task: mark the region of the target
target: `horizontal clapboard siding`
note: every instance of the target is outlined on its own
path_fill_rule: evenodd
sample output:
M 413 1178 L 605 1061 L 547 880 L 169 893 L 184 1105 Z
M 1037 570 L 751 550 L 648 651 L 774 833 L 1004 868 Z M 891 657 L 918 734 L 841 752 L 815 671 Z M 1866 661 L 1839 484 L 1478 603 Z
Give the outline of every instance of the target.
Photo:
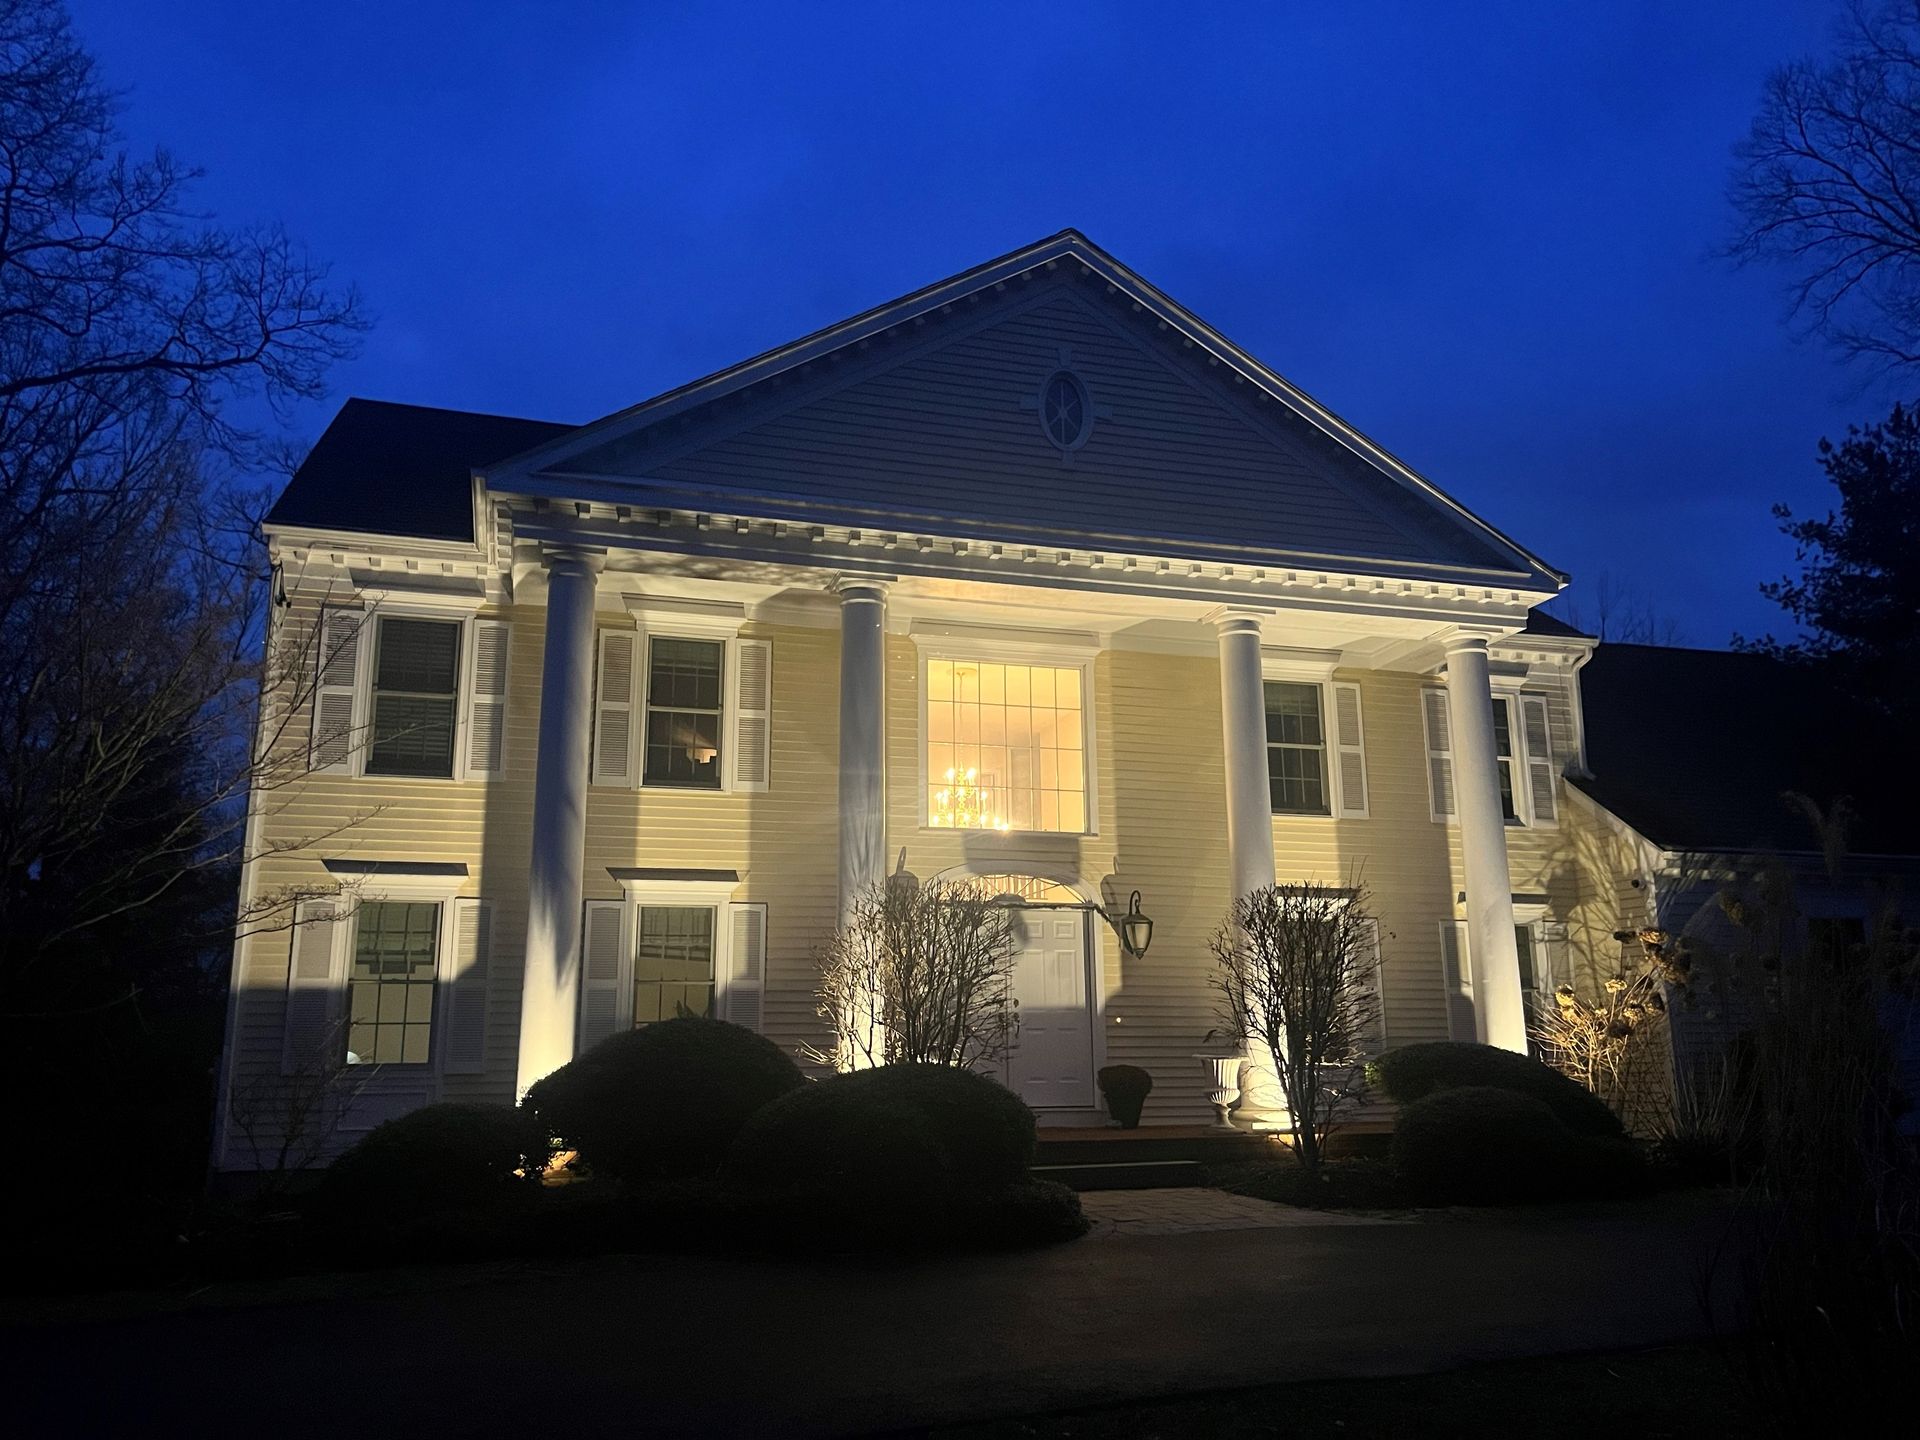
M 1137 335 L 1138 317 L 1069 281 L 1002 302 L 1003 319 L 970 314 L 957 337 L 924 339 L 917 349 L 846 365 L 854 380 L 802 381 L 779 399 L 679 455 L 672 432 L 659 436 L 656 447 L 621 440 L 571 461 L 579 471 L 639 475 L 698 488 L 1001 524 L 1015 517 L 1026 533 L 1082 532 L 1245 545 L 1387 560 L 1447 559 L 1486 565 L 1492 556 L 1481 542 L 1311 427 L 1213 371 L 1196 372 L 1192 356 L 1168 353 L 1158 337 Z M 1063 352 L 1087 386 L 1098 415 L 1089 438 L 1066 465 L 1042 432 L 1033 402 Z
M 904 847 L 909 869 L 924 877 L 958 865 L 1074 873 L 1119 905 L 1136 888 L 1157 925 L 1147 959 L 1129 960 L 1102 926 L 1105 1058 L 1147 1067 L 1157 1080 L 1151 1118 L 1171 1122 L 1203 1119 L 1200 1070 L 1190 1057 L 1217 1023 L 1207 942 L 1228 901 L 1218 662 L 1212 656 L 1106 651 L 1092 665 L 1098 835 L 972 837 L 919 827 L 919 662 L 912 642 L 894 635 L 887 646 L 889 868 Z M 587 811 L 586 897 L 620 899 L 609 866 L 732 868 L 744 877 L 733 898 L 767 905 L 766 1033 L 789 1051 L 825 1039 L 813 996 L 814 963 L 837 912 L 838 630 L 754 625 L 742 633 L 774 645 L 771 787 L 761 794 L 592 788 Z M 489 782 L 414 781 L 313 774 L 268 798 L 260 823 L 269 848 L 338 830 L 334 838 L 257 865 L 256 892 L 319 881 L 322 856 L 465 862 L 471 874 L 459 894 L 487 898 L 495 915 L 484 1071 L 443 1077 L 444 1098 L 509 1101 L 513 1092 L 526 912 L 525 890 L 544 627 L 539 607 L 497 612 L 512 623 L 504 775 Z M 1453 917 L 1462 874 L 1457 831 L 1429 820 L 1418 675 L 1339 671 L 1362 692 L 1371 816 L 1363 820 L 1275 817 L 1278 877 L 1339 883 L 1358 870 L 1372 887 L 1380 926 L 1390 1044 L 1445 1037 L 1437 925 Z M 1623 842 L 1585 805 L 1564 803 L 1559 828 L 1510 833 L 1514 891 L 1545 893 L 1568 930 L 1577 975 L 1592 984 L 1619 967 L 1620 947 L 1610 938 L 1640 895 L 1616 877 L 1631 863 Z M 234 1053 L 240 1078 L 279 1069 L 290 946 L 285 930 L 256 936 L 243 947 Z M 1564 686 L 1546 685 L 1559 764 L 1572 752 L 1572 722 Z M 287 724 L 285 745 L 305 747 L 305 715 Z M 603 625 L 631 623 L 609 612 Z

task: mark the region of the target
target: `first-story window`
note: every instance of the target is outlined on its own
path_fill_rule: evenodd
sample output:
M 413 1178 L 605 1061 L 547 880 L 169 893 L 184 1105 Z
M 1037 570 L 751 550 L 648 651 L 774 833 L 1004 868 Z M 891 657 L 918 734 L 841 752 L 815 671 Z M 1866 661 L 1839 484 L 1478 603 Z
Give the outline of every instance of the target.
M 440 909 L 435 903 L 403 902 L 367 902 L 358 910 L 349 982 L 348 1065 L 425 1063 L 430 1060 Z
M 712 906 L 643 905 L 639 906 L 633 970 L 634 980 L 633 1020 L 636 1026 L 684 1015 L 712 1016 L 716 978 L 716 912 Z
M 381 615 L 376 624 L 370 739 L 365 768 L 367 774 L 449 779 L 453 775 L 461 622 Z
M 1085 833 L 1089 824 L 1082 673 L 1079 667 L 929 659 L 925 669 L 927 822 L 930 827 L 969 830 Z
M 1302 682 L 1268 681 L 1264 686 L 1271 810 L 1276 813 L 1329 815 L 1330 811 L 1327 780 L 1326 749 L 1320 685 Z
M 645 785 L 719 789 L 721 782 L 721 738 L 723 642 L 655 637 L 650 641 L 646 693 L 647 707 L 643 780 Z

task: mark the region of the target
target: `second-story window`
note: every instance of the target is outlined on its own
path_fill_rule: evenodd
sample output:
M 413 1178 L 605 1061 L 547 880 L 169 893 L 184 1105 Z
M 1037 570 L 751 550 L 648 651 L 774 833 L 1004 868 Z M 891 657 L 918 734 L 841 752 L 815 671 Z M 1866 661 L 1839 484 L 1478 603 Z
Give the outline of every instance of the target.
M 1496 695 L 1493 701 L 1493 717 L 1496 747 L 1498 778 L 1503 817 L 1510 825 L 1519 823 L 1514 784 L 1514 755 L 1512 709 L 1512 699 L 1506 696 Z
M 1279 814 L 1329 815 L 1330 811 L 1327 777 L 1326 740 L 1319 684 L 1269 680 L 1264 684 L 1269 781 L 1272 812 Z
M 1089 823 L 1082 672 L 1081 667 L 930 659 L 925 663 L 927 822 L 930 827 L 975 830 L 1085 833 Z
M 460 622 L 383 615 L 378 617 L 372 690 L 371 733 L 364 769 L 369 774 L 446 779 L 452 775 L 459 681 Z
M 646 690 L 645 755 L 643 781 L 645 785 L 719 789 L 722 781 L 721 754 L 722 681 L 725 648 L 723 642 L 655 637 L 650 642 Z

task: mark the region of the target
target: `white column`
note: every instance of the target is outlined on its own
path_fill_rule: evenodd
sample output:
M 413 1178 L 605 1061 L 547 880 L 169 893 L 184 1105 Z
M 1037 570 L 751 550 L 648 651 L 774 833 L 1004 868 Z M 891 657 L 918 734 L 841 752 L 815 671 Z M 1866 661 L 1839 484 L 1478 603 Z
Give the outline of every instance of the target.
M 1275 883 L 1270 791 L 1268 778 L 1260 622 L 1257 614 L 1226 610 L 1215 617 L 1220 654 L 1227 808 L 1227 825 L 1233 899 Z
M 858 894 L 884 878 L 887 872 L 885 770 L 885 651 L 886 583 L 848 578 L 835 585 L 841 604 L 838 820 L 839 824 L 839 912 L 843 925 Z
M 1446 642 L 1448 695 L 1453 776 L 1465 871 L 1466 912 L 1477 1036 L 1483 1042 L 1525 1054 L 1527 1048 L 1527 1026 L 1515 935 L 1505 823 L 1500 799 L 1487 640 L 1480 636 L 1456 635 Z
M 590 758 L 596 577 L 605 560 L 602 554 L 570 550 L 547 552 L 548 594 L 528 882 L 528 907 L 517 1075 L 518 1093 L 573 1058 L 579 989 L 580 932 L 583 919 L 584 845 Z

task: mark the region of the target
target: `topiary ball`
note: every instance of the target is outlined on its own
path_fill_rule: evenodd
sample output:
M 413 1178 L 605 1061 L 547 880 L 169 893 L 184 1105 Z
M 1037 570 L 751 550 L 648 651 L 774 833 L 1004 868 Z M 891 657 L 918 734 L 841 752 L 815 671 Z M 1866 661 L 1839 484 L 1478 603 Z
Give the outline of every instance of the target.
M 1535 1058 L 1489 1045 L 1466 1042 L 1432 1042 L 1396 1048 L 1381 1055 L 1366 1066 L 1369 1083 L 1403 1106 L 1442 1090 L 1464 1087 L 1492 1087 L 1527 1095 L 1546 1105 L 1563 1125 L 1574 1134 L 1609 1139 L 1625 1138 L 1624 1125 L 1605 1103 L 1579 1083 Z
M 746 1028 L 704 1017 L 678 1017 L 613 1036 L 531 1087 L 526 1100 L 564 1147 L 575 1149 L 592 1172 L 632 1181 L 711 1174 L 718 1168 L 735 1138 L 755 1112 L 806 1083 L 796 1063 L 773 1042 Z
M 553 1153 L 544 1129 L 528 1111 L 495 1104 L 448 1102 L 430 1105 L 378 1125 L 329 1167 L 316 1194 L 316 1207 L 326 1215 L 340 1220 L 388 1223 L 405 1221 L 439 1210 L 483 1208 L 534 1182 Z

